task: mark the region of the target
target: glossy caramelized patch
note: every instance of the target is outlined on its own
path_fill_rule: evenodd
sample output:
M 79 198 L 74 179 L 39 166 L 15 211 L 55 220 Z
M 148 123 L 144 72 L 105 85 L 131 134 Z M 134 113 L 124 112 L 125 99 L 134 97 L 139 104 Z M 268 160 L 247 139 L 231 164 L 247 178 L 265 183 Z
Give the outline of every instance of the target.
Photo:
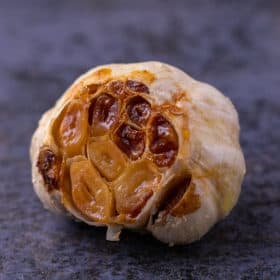
M 117 130 L 115 136 L 115 141 L 119 148 L 130 158 L 134 160 L 138 159 L 143 153 L 145 148 L 145 132 L 137 128 L 125 123 L 123 123 Z
M 126 88 L 130 91 L 137 93 L 149 93 L 149 89 L 144 83 L 137 81 L 131 80 L 127 80 L 126 84 Z
M 81 152 L 81 145 L 85 142 L 87 135 L 87 110 L 86 105 L 78 100 L 74 100 L 66 106 L 60 115 L 55 122 L 53 128 L 53 134 L 57 144 L 62 148 L 63 152 L 67 154 L 68 156 L 72 156 Z
M 89 124 L 91 127 L 91 135 L 94 136 L 101 136 L 107 133 L 117 121 L 119 109 L 119 105 L 117 99 L 114 97 L 106 93 L 102 93 L 92 101 L 91 105 L 90 105 L 88 118 Z
M 130 120 L 134 122 L 135 124 L 140 125 L 146 124 L 150 116 L 151 112 L 151 106 L 148 101 L 146 101 L 143 97 L 139 96 L 134 96 L 136 97 L 132 97 L 127 104 L 126 108 L 128 116 L 129 116 Z
M 72 193 L 73 201 L 75 205 L 81 212 L 83 214 L 94 221 L 108 223 L 113 212 L 112 205 L 112 196 L 108 188 L 101 178 L 99 174 L 88 160 L 76 162 L 71 163 L 70 172 L 72 187 Z
M 163 167 L 170 166 L 174 161 L 178 152 L 178 137 L 176 132 L 174 128 L 170 122 L 166 118 L 160 114 L 157 114 L 153 119 L 151 123 L 150 131 L 149 136 L 150 134 L 150 143 L 149 147 L 151 152 L 153 153 L 153 157 L 155 162 L 159 167 Z
M 57 144 L 62 148 L 63 153 L 69 156 L 73 156 L 81 153 L 82 146 L 85 142 L 87 137 L 87 105 L 80 100 L 73 100 L 66 106 L 60 115 L 55 122 L 53 126 L 53 135 Z
M 60 178 L 62 171 L 61 167 L 62 165 L 62 159 L 56 155 L 55 155 L 53 151 L 47 147 L 42 147 L 40 150 L 37 162 L 37 166 L 41 175 L 42 175 L 44 182 L 44 183 L 47 188 L 49 192 L 55 189 L 59 189 L 59 184 Z
M 126 214 L 131 218 L 135 218 L 141 211 L 149 199 L 153 194 L 154 191 L 158 186 L 160 179 L 159 175 L 154 171 L 152 164 L 148 161 L 142 161 L 131 165 L 127 168 L 125 174 L 118 179 L 114 186 L 114 191 L 116 202 L 116 209 L 119 214 Z
M 125 160 L 123 154 L 111 140 L 104 140 L 106 141 L 90 142 L 87 149 L 89 158 L 102 175 L 109 181 L 116 179 L 123 171 L 125 167 Z

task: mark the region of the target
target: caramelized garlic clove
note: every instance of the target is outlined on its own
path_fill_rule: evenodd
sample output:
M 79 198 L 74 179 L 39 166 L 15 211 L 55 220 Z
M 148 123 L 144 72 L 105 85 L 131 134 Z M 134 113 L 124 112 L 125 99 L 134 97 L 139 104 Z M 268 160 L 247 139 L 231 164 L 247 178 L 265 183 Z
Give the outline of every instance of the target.
M 135 218 L 141 211 L 145 206 L 147 202 L 159 185 L 160 179 L 160 175 L 156 171 L 152 164 L 148 161 L 143 161 L 132 164 L 128 167 L 123 175 L 113 185 L 116 203 L 116 209 L 119 214 L 124 214 L 131 218 Z
M 131 125 L 124 123 L 117 129 L 117 130 L 115 134 L 115 142 L 117 145 L 130 159 L 135 160 L 140 158 L 144 152 L 145 148 L 145 132 Z
M 61 180 L 61 176 L 63 172 L 62 162 L 62 158 L 61 157 L 56 155 L 49 147 L 45 146 L 46 147 L 41 147 L 37 161 L 36 165 L 37 165 L 39 171 L 43 178 L 45 186 L 47 187 L 48 192 L 51 192 L 52 190 L 59 189 L 59 184 Z
M 116 179 L 123 171 L 125 167 L 125 160 L 123 154 L 112 141 L 108 139 L 104 141 L 93 141 L 88 144 L 87 149 L 88 156 L 89 158 L 101 174 L 109 181 Z
M 88 160 L 83 160 L 85 161 L 73 162 L 70 168 L 70 174 L 72 186 L 72 193 L 73 201 L 76 207 L 86 216 L 96 222 L 104 223 L 108 223 L 112 214 L 113 208 L 112 195 L 107 186 L 102 180 L 99 174 L 91 164 Z
M 132 122 L 133 122 L 138 125 L 145 125 L 147 122 L 150 116 L 151 112 L 151 107 L 150 103 L 140 96 L 134 96 L 136 97 L 132 97 L 128 102 L 126 108 L 128 116 Z
M 169 214 L 176 217 L 182 217 L 195 211 L 200 208 L 201 204 L 199 195 L 195 193 L 195 187 L 191 180 L 192 180 L 191 175 L 181 178 L 176 180 L 163 194 L 161 198 L 159 203 L 158 210 L 154 218 L 161 213 L 163 217 Z
M 114 94 L 116 96 L 123 96 L 125 92 L 124 87 L 125 89 L 124 84 L 124 82 L 119 80 L 114 80 L 110 82 L 106 85 L 105 90 L 109 92 L 110 93 Z
M 127 90 L 128 90 L 135 93 L 145 93 L 149 94 L 149 88 L 143 83 L 139 81 L 131 80 L 127 80 L 126 85 Z
M 150 137 L 150 144 L 149 146 L 150 150 L 153 154 L 154 162 L 160 167 L 164 167 L 171 166 L 175 160 L 179 147 L 177 134 L 172 124 L 161 114 L 157 114 L 153 119 L 150 125 L 150 129 L 149 133 Z
M 87 109 L 87 105 L 81 101 L 77 100 L 73 100 L 66 106 L 60 115 L 56 120 L 53 127 L 53 135 L 59 147 L 61 147 L 64 153 L 69 157 L 76 155 L 81 154 L 82 148 L 86 141 L 88 124 L 87 123 L 88 114 Z
M 119 104 L 117 99 L 113 96 L 106 93 L 102 93 L 94 99 L 93 99 L 89 108 L 89 114 L 88 119 L 90 127 L 90 131 L 91 135 L 96 137 L 105 135 L 116 123 L 118 118 L 119 110 Z

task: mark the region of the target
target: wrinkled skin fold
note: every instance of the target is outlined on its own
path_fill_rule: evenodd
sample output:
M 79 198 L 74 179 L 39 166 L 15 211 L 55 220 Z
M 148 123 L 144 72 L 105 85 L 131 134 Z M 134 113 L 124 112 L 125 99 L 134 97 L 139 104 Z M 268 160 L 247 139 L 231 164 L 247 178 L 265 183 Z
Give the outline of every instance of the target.
M 238 200 L 245 171 L 245 162 L 239 143 L 239 122 L 237 113 L 230 100 L 212 86 L 195 80 L 180 70 L 172 66 L 158 62 L 145 62 L 132 64 L 117 64 L 105 65 L 94 68 L 77 79 L 66 91 L 53 107 L 43 115 L 32 138 L 30 152 L 32 167 L 32 179 L 35 191 L 47 209 L 73 217 L 91 225 L 108 227 L 107 240 L 118 240 L 121 230 L 125 228 L 149 232 L 161 241 L 170 245 L 190 243 L 201 238 L 218 221 L 228 215 Z

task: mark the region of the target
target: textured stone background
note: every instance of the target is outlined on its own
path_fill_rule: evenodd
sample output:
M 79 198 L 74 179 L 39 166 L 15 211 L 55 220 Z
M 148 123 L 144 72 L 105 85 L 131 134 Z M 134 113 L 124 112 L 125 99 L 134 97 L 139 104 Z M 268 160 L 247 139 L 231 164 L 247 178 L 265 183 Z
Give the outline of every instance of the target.
M 136 1 L 122 0 L 118 1 L 62 0 L 26 1 L 0 0 L 0 215 L 0 279 L 174 279 L 187 278 L 200 279 L 280 279 L 280 175 L 279 170 L 280 114 L 280 1 L 204 1 L 200 0 L 184 1 Z M 202 240 L 189 246 L 169 248 L 160 244 L 151 237 L 125 232 L 120 243 L 105 242 L 105 230 L 93 228 L 51 214 L 44 210 L 32 190 L 28 152 L 30 137 L 42 112 L 49 108 L 75 77 L 94 65 L 112 62 L 130 62 L 143 60 L 161 60 L 178 66 L 196 78 L 213 84 L 230 97 L 238 109 L 242 128 L 241 139 L 247 162 L 247 173 L 239 203 L 229 217 L 211 230 Z

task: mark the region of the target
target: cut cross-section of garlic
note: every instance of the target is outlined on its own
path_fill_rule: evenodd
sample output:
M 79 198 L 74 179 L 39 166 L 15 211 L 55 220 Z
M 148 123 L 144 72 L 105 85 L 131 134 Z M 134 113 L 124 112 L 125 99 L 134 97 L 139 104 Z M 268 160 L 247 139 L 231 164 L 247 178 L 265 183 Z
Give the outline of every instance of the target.
M 231 101 L 210 85 L 195 80 L 180 70 L 169 65 L 158 62 L 145 62 L 133 64 L 114 64 L 96 67 L 78 78 L 62 96 L 53 108 L 44 114 L 32 139 L 31 147 L 32 177 L 35 190 L 39 197 L 47 208 L 56 212 L 69 214 L 91 225 L 108 226 L 107 239 L 117 240 L 122 228 L 149 232 L 163 242 L 170 244 L 186 244 L 201 238 L 213 225 L 228 214 L 237 202 L 245 172 L 245 162 L 239 143 L 239 123 L 237 113 Z

